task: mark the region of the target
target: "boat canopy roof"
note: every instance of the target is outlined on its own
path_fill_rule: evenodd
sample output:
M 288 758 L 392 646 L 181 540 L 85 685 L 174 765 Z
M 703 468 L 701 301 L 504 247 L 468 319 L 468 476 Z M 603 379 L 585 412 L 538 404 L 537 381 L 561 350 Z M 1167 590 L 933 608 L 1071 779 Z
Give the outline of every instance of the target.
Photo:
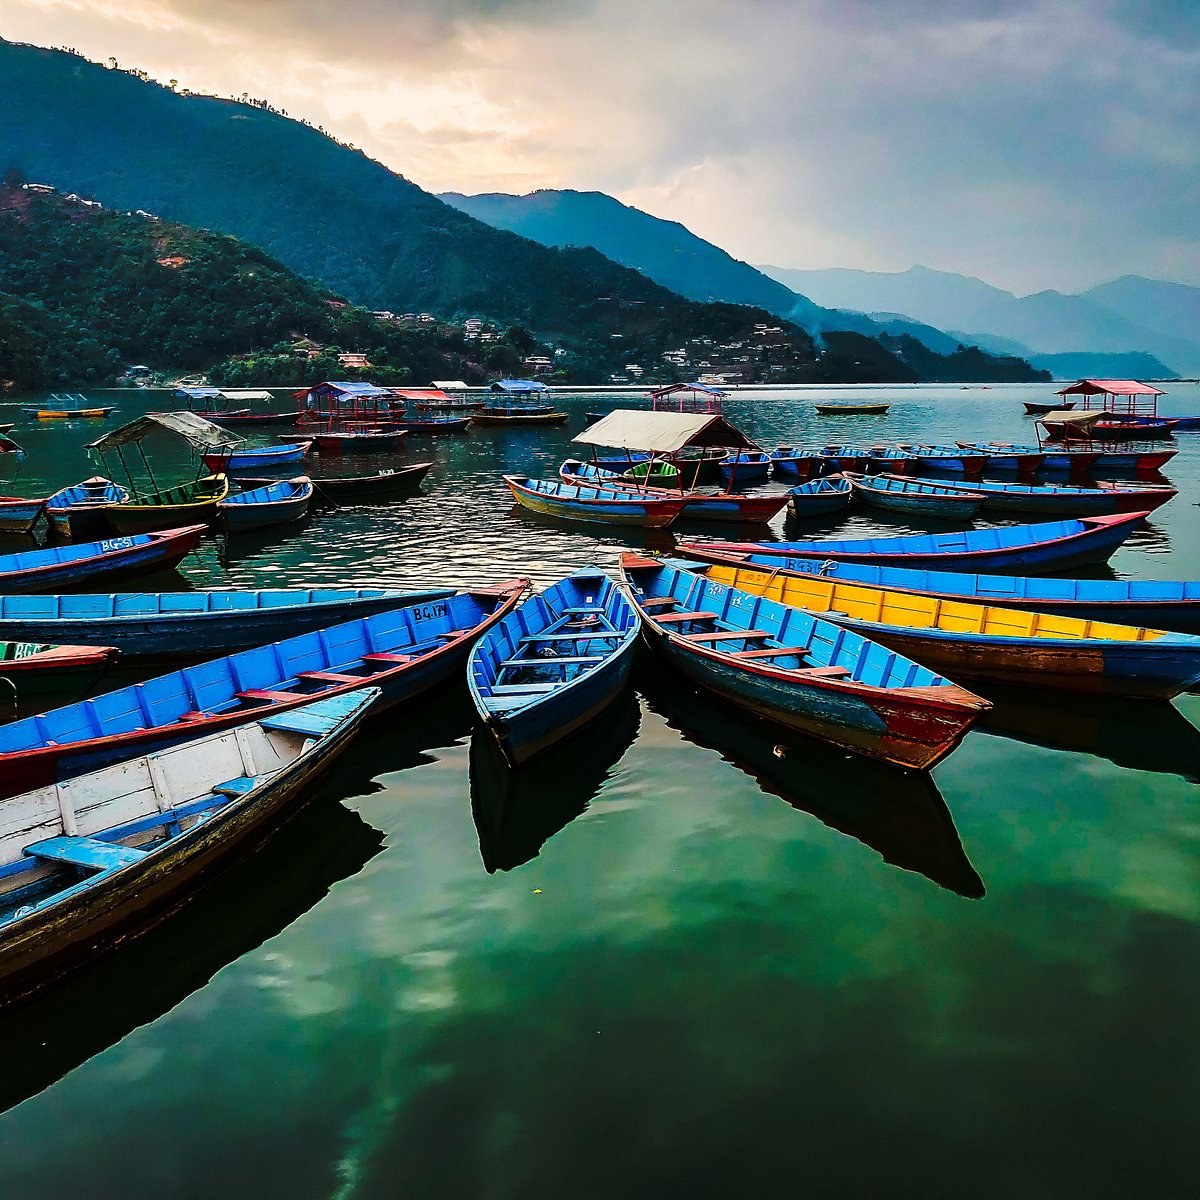
M 140 441 L 153 432 L 161 430 L 177 435 L 198 450 L 239 446 L 243 443 L 241 439 L 198 415 L 187 411 L 164 413 L 149 413 L 107 433 L 87 447 L 100 451 L 117 448 Z
M 658 399 L 680 393 L 700 393 L 710 397 L 723 398 L 727 396 L 726 392 L 714 386 L 697 382 L 681 383 L 672 384 L 652 390 L 649 395 L 653 399 Z
M 459 380 L 433 380 L 432 382 L 434 387 L 439 389 L 456 390 L 469 390 L 469 386 L 465 381 Z
M 212 386 L 184 386 L 177 389 L 174 395 L 191 399 L 207 399 L 218 398 L 223 394 L 221 390 Z
M 518 393 L 537 392 L 548 392 L 552 390 L 547 384 L 538 381 L 523 379 L 503 379 L 492 383 L 490 390 L 494 392 Z
M 1064 409 L 1050 412 L 1042 415 L 1039 419 L 1039 423 L 1067 424 L 1084 429 L 1089 428 L 1102 419 L 1112 415 L 1103 410 L 1098 410 L 1078 412 L 1073 410 Z
M 690 445 L 731 448 L 760 449 L 723 416 L 707 413 L 689 413 L 618 409 L 597 421 L 574 438 L 573 442 L 590 445 L 660 453 L 671 453 Z
M 439 401 L 447 401 L 451 399 L 443 390 L 437 387 L 415 389 L 407 388 L 398 388 L 393 390 L 396 397 L 418 402 Z
M 242 401 L 269 400 L 273 399 L 272 393 L 265 389 L 221 389 L 219 394 L 228 400 Z
M 1158 396 L 1167 393 L 1150 385 L 1133 380 L 1105 379 L 1082 379 L 1062 389 L 1055 394 L 1062 395 L 1098 395 L 1131 396 L 1145 395 Z
M 351 399 L 372 398 L 379 399 L 392 397 L 394 393 L 393 389 L 378 386 L 367 382 L 347 381 L 325 381 L 308 388 L 303 388 L 293 394 L 295 399 L 303 399 L 310 396 L 333 396 L 339 399 Z

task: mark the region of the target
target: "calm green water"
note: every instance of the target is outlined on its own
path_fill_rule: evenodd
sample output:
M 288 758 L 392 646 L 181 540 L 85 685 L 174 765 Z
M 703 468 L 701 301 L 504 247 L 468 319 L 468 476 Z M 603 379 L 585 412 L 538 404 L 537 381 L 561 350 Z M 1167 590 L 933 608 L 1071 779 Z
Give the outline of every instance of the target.
M 464 687 L 394 712 L 357 741 L 300 818 L 163 928 L 0 1025 L 0 1144 L 6 1195 L 25 1197 L 698 1197 L 1174 1197 L 1194 1194 L 1200 834 L 1200 696 L 1153 707 L 1007 693 L 990 721 L 928 777 L 902 775 L 779 733 L 695 694 L 651 662 L 640 665 L 637 692 L 600 727 L 519 776 L 504 771 L 473 729 Z M 211 542 L 182 569 L 192 586 L 497 580 L 525 573 L 542 582 L 636 544 L 669 547 L 670 535 L 602 535 L 513 514 L 497 479 L 501 470 L 553 473 L 571 433 L 480 430 L 465 438 L 413 444 L 398 460 L 436 459 L 423 496 L 395 508 L 325 514 L 283 537 Z M 811 417 L 813 391 L 738 397 L 729 415 L 763 440 L 1029 438 L 1018 401 L 1045 389 L 838 389 L 896 399 L 889 419 Z M 1116 574 L 1199 578 L 1200 434 L 1188 434 L 1168 474 L 1182 492 L 1110 565 Z M 88 472 L 81 446 L 96 426 L 17 429 L 31 455 L 0 486 L 30 493 Z M 1200 388 L 1178 385 L 1164 409 L 1200 413 Z M 613 403 L 568 398 L 576 432 L 584 411 Z M 778 533 L 804 537 L 836 526 L 779 524 Z M 907 528 L 855 516 L 853 530 Z

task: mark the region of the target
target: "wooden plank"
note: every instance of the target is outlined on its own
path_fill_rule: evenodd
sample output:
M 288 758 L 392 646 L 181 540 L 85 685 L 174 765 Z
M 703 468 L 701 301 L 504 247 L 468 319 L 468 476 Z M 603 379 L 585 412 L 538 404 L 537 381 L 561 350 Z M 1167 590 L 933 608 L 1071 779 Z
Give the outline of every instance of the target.
M 719 618 L 719 613 L 704 611 L 691 611 L 687 612 L 671 613 L 652 618 L 659 624 L 672 624 L 690 621 L 715 620 Z
M 727 630 L 718 632 L 683 634 L 684 638 L 694 641 L 750 640 L 760 640 L 774 636 L 767 631 L 759 630 Z
M 35 843 L 25 848 L 25 855 L 100 871 L 116 869 L 136 862 L 147 855 L 144 851 L 85 837 L 58 837 Z

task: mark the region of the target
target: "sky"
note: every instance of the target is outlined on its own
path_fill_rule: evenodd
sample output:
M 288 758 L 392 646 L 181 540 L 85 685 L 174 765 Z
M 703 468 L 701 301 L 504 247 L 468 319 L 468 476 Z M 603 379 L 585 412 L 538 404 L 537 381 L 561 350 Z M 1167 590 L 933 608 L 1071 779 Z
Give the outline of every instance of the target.
M 1129 272 L 1200 285 L 1200 3 L 1191 0 L 574 0 L 2 0 L 0 35 L 142 68 L 156 78 L 218 95 L 251 94 L 323 126 L 431 191 L 520 191 L 564 187 L 604 191 L 657 216 L 677 220 L 742 259 L 790 267 L 901 270 L 915 264 L 976 275 L 1015 291 L 1078 290 Z

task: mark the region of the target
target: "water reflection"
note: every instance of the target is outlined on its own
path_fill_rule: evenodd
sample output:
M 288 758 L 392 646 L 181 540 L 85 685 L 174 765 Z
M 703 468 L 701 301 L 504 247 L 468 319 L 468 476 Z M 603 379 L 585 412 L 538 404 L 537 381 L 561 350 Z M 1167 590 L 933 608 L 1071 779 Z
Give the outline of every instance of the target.
M 910 772 L 847 754 L 822 742 L 797 735 L 752 718 L 729 706 L 719 706 L 697 692 L 685 679 L 663 664 L 642 662 L 634 678 L 651 709 L 691 740 L 710 748 L 754 778 L 765 792 L 778 796 L 795 808 L 873 848 L 889 864 L 920 873 L 940 886 L 970 899 L 984 896 L 985 886 L 966 855 L 950 813 L 929 772 Z
M 221 874 L 177 911 L 136 941 L 114 951 L 17 1009 L 0 1015 L 0 1113 L 39 1092 L 83 1062 L 124 1038 L 128 1033 L 166 1013 L 228 965 L 282 931 L 325 896 L 334 884 L 358 872 L 383 846 L 383 835 L 335 799 L 339 792 L 327 780 L 318 796 L 249 857 Z
M 640 726 L 640 708 L 633 694 L 628 691 L 582 734 L 554 748 L 518 769 L 509 766 L 488 730 L 476 726 L 470 749 L 470 785 L 472 812 L 478 834 L 481 857 L 489 874 L 513 869 L 537 857 L 544 843 L 583 813 L 635 739 Z
M 987 686 L 980 692 L 995 704 L 982 720 L 978 728 L 1014 740 L 1051 749 L 1067 750 L 1107 759 L 1115 765 L 1141 771 L 1173 774 L 1200 783 L 1200 732 L 1172 703 L 1077 695 L 1064 695 L 1027 689 Z

